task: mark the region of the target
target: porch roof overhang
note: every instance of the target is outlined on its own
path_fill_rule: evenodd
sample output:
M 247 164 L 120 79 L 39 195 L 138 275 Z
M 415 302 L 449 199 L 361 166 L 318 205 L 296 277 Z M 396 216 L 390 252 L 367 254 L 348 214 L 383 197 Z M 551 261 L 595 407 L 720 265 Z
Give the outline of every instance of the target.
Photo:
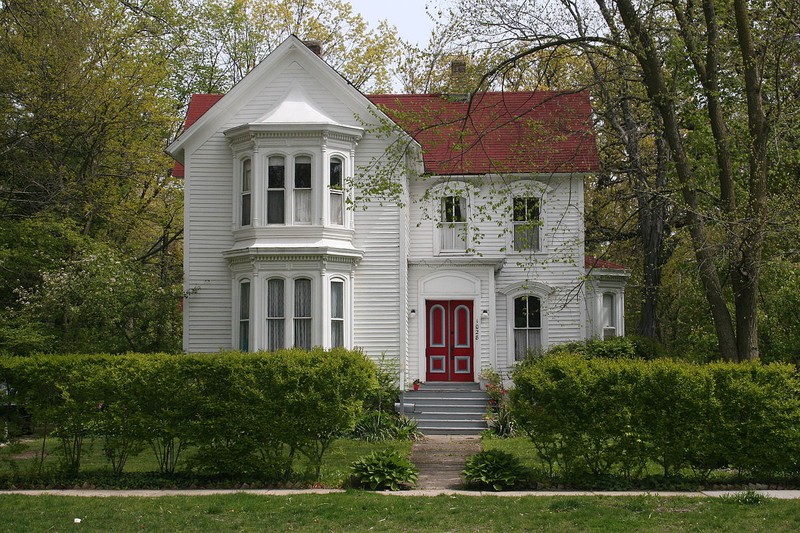
M 441 256 L 432 258 L 408 259 L 407 263 L 411 266 L 422 266 L 439 267 L 448 266 L 467 267 L 471 266 L 478 267 L 484 267 L 489 266 L 493 267 L 495 272 L 499 271 L 506 263 L 506 259 L 502 257 L 487 257 L 455 256 Z

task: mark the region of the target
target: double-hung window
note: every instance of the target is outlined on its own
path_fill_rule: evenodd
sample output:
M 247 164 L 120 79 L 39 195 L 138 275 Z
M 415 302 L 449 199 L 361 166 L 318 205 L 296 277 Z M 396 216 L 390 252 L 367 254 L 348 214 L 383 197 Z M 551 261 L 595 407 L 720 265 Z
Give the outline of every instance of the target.
M 241 184 L 240 223 L 242 227 L 251 225 L 252 221 L 251 217 L 252 167 L 252 163 L 250 159 L 245 159 L 241 165 Z
M 266 307 L 267 339 L 266 346 L 268 351 L 275 351 L 285 347 L 285 281 L 281 278 L 272 278 L 267 281 L 267 303 Z
M 612 293 L 603 293 L 602 298 L 602 309 L 603 331 L 603 338 L 606 339 L 612 338 L 617 336 L 616 303 L 615 295 Z
M 331 347 L 344 347 L 344 285 L 343 281 L 337 280 L 331 281 L 330 291 L 331 313 Z
M 267 193 L 267 224 L 285 224 L 285 159 L 281 156 L 270 156 L 268 160 Z
M 466 219 L 467 203 L 465 198 L 460 196 L 444 196 L 441 201 L 441 208 L 440 235 L 441 239 L 440 246 L 440 251 L 465 251 L 467 247 L 467 226 Z
M 517 361 L 524 359 L 530 353 L 536 353 L 541 351 L 542 343 L 542 330 L 541 301 L 538 297 L 526 295 L 518 297 L 514 299 L 514 354 Z
M 251 285 L 249 281 L 245 280 L 239 284 L 240 291 L 239 306 L 239 328 L 238 349 L 245 352 L 249 351 L 250 345 L 250 291 Z
M 310 224 L 312 220 L 312 164 L 310 156 L 297 156 L 294 161 L 294 222 L 301 224 Z
M 535 197 L 526 196 L 513 198 L 513 247 L 515 251 L 540 251 L 540 228 L 541 224 L 540 215 L 540 199 Z
M 344 206 L 343 183 L 343 163 L 341 159 L 335 157 L 330 159 L 329 172 L 329 223 L 333 225 L 344 225 Z
M 293 318 L 294 332 L 294 347 L 310 350 L 312 342 L 312 296 L 311 291 L 312 284 L 310 279 L 304 278 L 299 278 L 294 280 L 294 314 Z

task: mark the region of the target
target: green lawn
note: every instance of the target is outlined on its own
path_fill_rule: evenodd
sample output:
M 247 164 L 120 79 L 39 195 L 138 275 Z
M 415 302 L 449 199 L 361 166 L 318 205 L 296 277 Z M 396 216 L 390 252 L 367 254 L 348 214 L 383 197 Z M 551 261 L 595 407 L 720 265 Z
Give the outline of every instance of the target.
M 345 439 L 333 443 L 323 460 L 320 485 L 328 487 L 340 487 L 349 477 L 349 466 L 355 460 L 375 450 L 392 449 L 406 455 L 410 454 L 411 443 L 407 441 L 391 441 L 375 443 Z M 38 471 L 38 457 L 41 451 L 42 439 L 36 439 L 0 448 L 0 487 L 4 486 L 3 480 L 14 474 L 23 478 L 33 479 Z M 109 476 L 110 468 L 103 453 L 101 443 L 87 441 L 81 468 L 82 479 L 92 475 L 103 476 L 104 480 L 114 480 Z M 136 473 L 156 472 L 158 467 L 152 451 L 146 447 L 139 455 L 130 458 L 125 468 L 123 476 L 133 477 Z M 58 440 L 50 438 L 45 443 L 45 458 L 42 468 L 45 480 L 52 479 L 59 466 Z M 314 483 L 313 474 L 309 470 L 306 462 L 302 457 L 297 460 L 295 467 L 300 485 Z M 192 453 L 191 449 L 184 452 L 187 459 Z
M 0 496 L 0 531 L 16 532 L 41 531 L 127 532 L 140 531 L 383 531 L 536 531 L 571 532 L 592 531 L 615 532 L 637 531 L 670 532 L 701 531 L 794 532 L 800 530 L 800 502 L 771 500 L 758 505 L 749 505 L 716 499 L 643 497 L 474 497 L 466 496 L 410 497 L 351 492 L 345 494 L 277 496 L 237 495 L 146 498 L 92 498 L 12 495 Z M 80 524 L 74 524 L 75 517 L 82 520 Z

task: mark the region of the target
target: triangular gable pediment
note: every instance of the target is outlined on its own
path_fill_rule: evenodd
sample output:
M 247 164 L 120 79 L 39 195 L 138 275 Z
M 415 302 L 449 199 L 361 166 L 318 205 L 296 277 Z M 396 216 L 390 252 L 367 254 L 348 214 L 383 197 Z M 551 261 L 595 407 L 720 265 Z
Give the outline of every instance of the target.
M 185 149 L 192 150 L 219 132 L 253 124 L 278 125 L 323 124 L 361 130 L 357 117 L 370 117 L 376 113 L 374 105 L 330 66 L 310 50 L 295 36 L 290 36 L 227 93 L 222 97 L 173 143 L 166 149 L 178 162 L 183 162 Z M 334 102 L 340 103 L 338 114 L 329 112 L 328 106 Z M 273 87 L 280 92 L 268 94 Z M 385 120 L 384 115 L 378 111 L 378 116 Z

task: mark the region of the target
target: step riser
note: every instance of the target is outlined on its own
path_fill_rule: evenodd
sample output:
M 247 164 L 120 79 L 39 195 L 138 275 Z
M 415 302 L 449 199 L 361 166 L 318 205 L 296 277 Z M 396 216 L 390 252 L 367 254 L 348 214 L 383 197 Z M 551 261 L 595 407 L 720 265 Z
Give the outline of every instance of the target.
M 403 394 L 403 401 L 406 408 L 404 413 L 417 421 L 418 428 L 423 434 L 434 435 L 477 435 L 487 427 L 484 418 L 488 405 L 488 397 L 485 392 L 480 390 L 477 384 L 460 384 L 456 385 L 428 383 L 424 385 L 422 389 L 415 391 L 408 391 Z

